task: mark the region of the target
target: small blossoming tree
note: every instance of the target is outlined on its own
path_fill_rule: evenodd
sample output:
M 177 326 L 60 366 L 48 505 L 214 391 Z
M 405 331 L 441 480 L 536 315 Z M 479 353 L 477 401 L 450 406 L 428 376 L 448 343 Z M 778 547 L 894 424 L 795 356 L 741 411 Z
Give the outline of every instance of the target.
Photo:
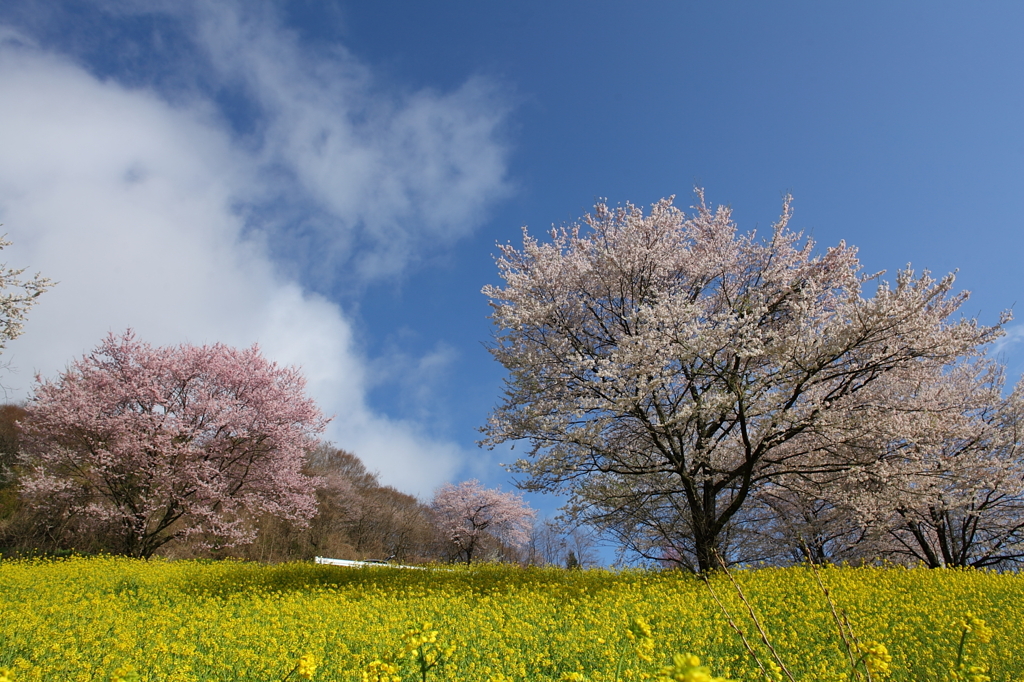
M 71 518 L 80 532 L 102 532 L 114 539 L 113 551 L 146 558 L 170 540 L 196 535 L 223 546 L 249 541 L 255 534 L 249 522 L 256 514 L 269 513 L 302 523 L 316 512 L 313 480 L 300 473 L 304 452 L 313 447 L 326 422 L 313 401 L 304 395 L 304 380 L 296 368 L 281 368 L 263 357 L 256 346 L 241 351 L 224 345 L 156 347 L 137 341 L 130 330 L 120 337 L 111 334 L 90 354 L 77 361 L 55 380 L 38 380 L 24 425 L 25 463 L 30 470 L 22 482 L 22 493 L 28 504 Z
M 0 291 L 5 292 L 0 295 L 0 349 L 4 348 L 7 341 L 17 338 L 22 332 L 27 313 L 37 302 L 39 296 L 55 284 L 38 273 L 31 279 L 21 279 L 24 269 L 13 269 L 0 264 Z M 0 238 L 0 250 L 12 244 L 8 241 Z
M 495 489 L 485 489 L 478 480 L 471 480 L 457 485 L 447 484 L 438 489 L 433 498 L 432 507 L 436 514 L 439 530 L 451 545 L 454 557 L 469 564 L 487 542 L 496 540 L 503 544 L 516 547 L 524 546 L 529 540 L 529 534 L 536 512 L 525 503 L 520 495 Z

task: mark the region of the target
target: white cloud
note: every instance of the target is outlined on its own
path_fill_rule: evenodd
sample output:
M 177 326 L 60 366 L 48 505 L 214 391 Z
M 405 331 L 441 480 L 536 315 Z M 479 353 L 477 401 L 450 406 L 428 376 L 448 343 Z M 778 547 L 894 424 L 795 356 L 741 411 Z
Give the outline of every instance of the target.
M 1024 325 L 1016 324 L 1018 325 L 1009 325 L 1003 329 L 1007 332 L 992 344 L 990 351 L 991 355 L 999 356 L 1005 354 L 1012 348 L 1024 340 Z
M 509 193 L 505 177 L 505 149 L 495 139 L 505 112 L 491 83 L 475 77 L 453 92 L 380 93 L 368 71 L 341 48 L 335 48 L 329 59 L 316 58 L 299 47 L 296 37 L 268 29 L 267 13 L 245 12 L 228 3 L 198 5 L 199 40 L 219 81 L 242 90 L 263 110 L 259 132 L 261 161 L 265 168 L 288 168 L 294 179 L 276 195 L 281 199 L 297 190 L 322 210 L 327 219 L 308 223 L 315 233 L 309 246 L 318 249 L 328 246 L 362 276 L 372 278 L 396 274 L 422 250 L 430 250 L 467 234 L 494 200 Z M 350 249 L 353 243 L 365 244 L 369 249 Z
M 16 399 L 26 395 L 35 371 L 51 376 L 110 332 L 133 327 L 143 339 L 158 344 L 223 342 L 242 347 L 258 341 L 267 355 L 283 363 L 301 365 L 324 412 L 336 415 L 328 437 L 356 453 L 389 484 L 421 495 L 456 474 L 465 456 L 456 444 L 428 437 L 418 424 L 373 413 L 364 399 L 372 381 L 349 320 L 337 304 L 307 290 L 286 276 L 267 252 L 268 240 L 254 240 L 246 221 L 268 189 L 270 170 L 284 167 L 293 179 L 289 189 L 304 192 L 311 204 L 292 203 L 291 210 L 321 214 L 340 263 L 361 263 L 365 277 L 399 272 L 422 244 L 453 239 L 470 230 L 490 200 L 503 194 L 504 152 L 493 136 L 502 113 L 487 102 L 482 84 L 472 82 L 448 96 L 422 93 L 380 104 L 369 94 L 368 73 L 348 57 L 311 64 L 286 34 L 277 35 L 270 24 L 247 24 L 236 14 L 226 13 L 201 20 L 214 61 L 248 79 L 266 108 L 261 142 L 238 141 L 205 99 L 171 105 L 157 93 L 99 80 L 66 58 L 39 49 L 9 30 L 0 34 L 0 219 L 14 244 L 3 253 L 6 262 L 60 281 L 30 314 L 24 336 L 10 344 L 4 356 L 16 373 L 3 377 Z M 360 127 L 352 122 L 353 111 L 383 109 L 382 123 Z M 287 226 L 271 223 L 264 229 L 281 233 Z
M 988 350 L 988 356 L 1006 364 L 1007 380 L 1009 385 L 1007 391 L 1020 380 L 1024 382 L 1024 364 L 1021 360 L 1019 350 L 1021 342 L 1024 341 L 1024 325 L 1018 324 L 1011 324 L 1004 327 L 1005 334 L 991 345 Z

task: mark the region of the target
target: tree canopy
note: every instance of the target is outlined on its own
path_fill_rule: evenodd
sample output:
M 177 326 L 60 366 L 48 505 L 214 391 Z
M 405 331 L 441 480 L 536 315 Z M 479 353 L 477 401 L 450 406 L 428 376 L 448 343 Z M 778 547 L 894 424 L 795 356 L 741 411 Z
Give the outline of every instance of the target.
M 492 489 L 485 489 L 478 480 L 470 480 L 457 485 L 445 484 L 436 490 L 432 504 L 439 530 L 448 542 L 453 558 L 470 563 L 490 542 L 516 547 L 524 545 L 528 542 L 532 522 L 536 514 L 518 494 Z
M 513 466 L 527 489 L 568 493 L 570 514 L 633 538 L 647 538 L 633 547 L 655 559 L 669 547 L 680 561 L 701 570 L 711 569 L 730 524 L 750 505 L 753 491 L 780 477 L 815 473 L 846 465 L 815 445 L 819 437 L 840 438 L 849 419 L 885 418 L 892 410 L 878 399 L 883 380 L 933 373 L 959 358 L 975 355 L 1002 330 L 955 316 L 968 294 L 952 292 L 954 275 L 935 280 L 927 272 L 899 271 L 893 285 L 880 280 L 869 297 L 861 289 L 873 276 L 863 275 L 855 249 L 841 242 L 817 255 L 812 241 L 789 229 L 790 198 L 768 236 L 738 232 L 727 207 L 709 208 L 700 190 L 691 216 L 664 198 L 647 213 L 630 204 L 616 209 L 601 203 L 580 223 L 552 230 L 546 244 L 525 233 L 522 248 L 501 244 L 497 264 L 504 286 L 485 286 L 497 335 L 490 352 L 508 369 L 505 396 L 484 427 L 486 445 L 528 438 L 533 449 Z
M 264 358 L 256 346 L 241 351 L 224 345 L 154 347 L 137 340 L 130 330 L 121 336 L 110 335 L 91 353 L 78 360 L 55 380 L 38 380 L 24 424 L 23 440 L 29 471 L 22 481 L 22 492 L 38 509 L 49 509 L 56 522 L 69 523 L 114 537 L 125 554 L 147 557 L 164 544 L 180 537 L 202 537 L 215 546 L 235 544 L 252 539 L 251 515 L 262 512 L 301 522 L 310 518 L 316 510 L 313 480 L 301 473 L 305 452 L 315 447 L 326 422 L 313 401 L 304 394 L 304 380 L 296 368 L 282 368 Z

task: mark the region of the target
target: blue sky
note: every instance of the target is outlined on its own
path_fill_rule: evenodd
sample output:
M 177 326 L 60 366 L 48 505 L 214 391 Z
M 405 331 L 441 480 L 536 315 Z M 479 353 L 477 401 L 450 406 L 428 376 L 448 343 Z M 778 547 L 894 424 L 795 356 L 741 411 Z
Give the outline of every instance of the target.
M 33 312 L 24 335 L 4 352 L 12 370 L 2 381 L 15 399 L 25 395 L 35 371 L 51 376 L 106 335 L 130 326 L 153 343 L 258 343 L 276 360 L 302 365 L 324 410 L 336 415 L 329 435 L 401 489 L 425 496 L 439 483 L 473 477 L 507 488 L 511 477 L 498 465 L 513 454 L 478 450 L 476 429 L 500 397 L 502 371 L 483 348 L 491 333 L 481 286 L 497 281 L 493 245 L 578 218 L 599 198 L 645 205 L 672 193 L 686 207 L 694 185 L 705 186 L 710 202 L 730 204 L 741 230 L 770 226 L 787 191 L 795 195 L 794 223 L 824 247 L 843 239 L 859 247 L 866 271 L 894 270 L 909 263 L 942 274 L 959 268 L 958 286 L 974 292 L 964 312 L 990 324 L 1024 297 L 1020 268 L 1024 206 L 1024 5 L 1013 3 L 494 2 L 35 2 L 8 0 L 0 9 L 0 217 L 12 242 L 3 259 L 61 281 Z M 1024 327 L 1014 321 L 1001 348 L 1014 381 L 1024 370 Z

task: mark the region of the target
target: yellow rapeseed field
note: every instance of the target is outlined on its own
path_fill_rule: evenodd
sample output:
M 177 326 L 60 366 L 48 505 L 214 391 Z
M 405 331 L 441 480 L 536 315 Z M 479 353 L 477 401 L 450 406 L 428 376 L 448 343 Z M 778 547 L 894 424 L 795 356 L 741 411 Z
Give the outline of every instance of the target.
M 971 571 L 885 568 L 765 569 L 733 572 L 739 591 L 727 575 L 714 576 L 708 586 L 695 576 L 676 572 L 590 571 L 489 566 L 443 570 L 356 569 L 295 563 L 271 566 L 237 562 L 146 561 L 117 558 L 80 558 L 57 561 L 3 561 L 0 566 L 3 617 L 0 629 L 0 681 L 116 681 L 435 680 L 496 681 L 521 680 L 713 680 L 791 679 L 820 681 L 864 679 L 869 670 L 874 680 L 1024 680 L 1024 576 Z M 755 613 L 778 657 L 772 657 L 749 613 Z

